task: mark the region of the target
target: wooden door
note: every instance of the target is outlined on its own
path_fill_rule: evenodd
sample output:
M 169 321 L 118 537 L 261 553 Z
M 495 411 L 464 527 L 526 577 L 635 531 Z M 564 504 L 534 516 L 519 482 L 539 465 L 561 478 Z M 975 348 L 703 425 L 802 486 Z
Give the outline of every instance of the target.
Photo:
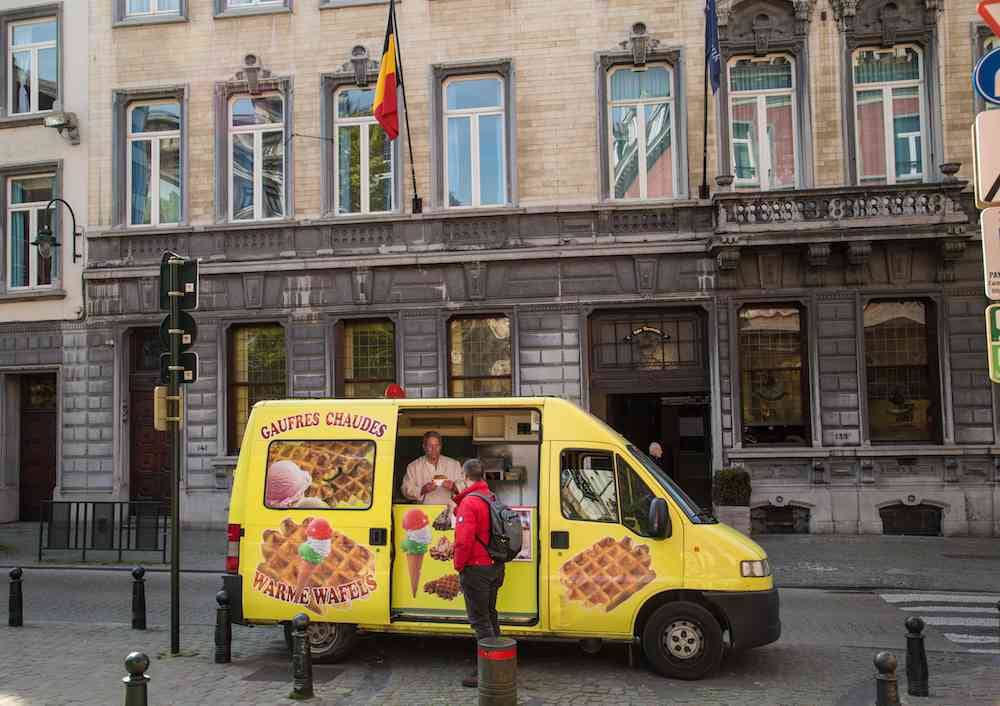
M 157 329 L 153 328 L 133 330 L 130 337 L 129 407 L 130 411 L 130 499 L 135 500 L 166 500 L 170 498 L 170 460 L 167 433 L 154 430 L 153 389 L 159 382 L 159 360 L 162 350 Z
M 20 430 L 20 449 L 19 512 L 21 521 L 34 521 L 40 519 L 41 502 L 51 499 L 56 482 L 57 442 L 56 426 L 57 414 L 57 383 L 55 373 L 21 375 L 20 406 L 21 411 Z

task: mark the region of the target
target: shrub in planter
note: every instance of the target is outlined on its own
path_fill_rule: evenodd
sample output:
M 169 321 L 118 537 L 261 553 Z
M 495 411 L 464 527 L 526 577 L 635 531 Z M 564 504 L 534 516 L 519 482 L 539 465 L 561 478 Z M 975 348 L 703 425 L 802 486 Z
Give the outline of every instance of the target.
M 739 468 L 723 468 L 716 473 L 713 480 L 713 498 L 716 506 L 749 506 L 751 493 L 750 475 L 746 470 Z
M 713 481 L 713 497 L 717 515 L 719 520 L 746 534 L 750 533 L 751 527 L 749 503 L 751 494 L 750 474 L 745 470 L 737 468 L 724 468 L 715 474 Z

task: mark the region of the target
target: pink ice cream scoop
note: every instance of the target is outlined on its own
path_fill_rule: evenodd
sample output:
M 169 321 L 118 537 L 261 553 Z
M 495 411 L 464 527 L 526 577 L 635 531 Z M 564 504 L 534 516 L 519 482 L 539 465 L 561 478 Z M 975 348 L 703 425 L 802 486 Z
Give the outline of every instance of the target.
M 303 498 L 312 481 L 311 475 L 301 469 L 292 461 L 284 460 L 273 463 L 269 468 L 266 477 L 266 505 L 270 507 L 286 508 L 294 505 Z

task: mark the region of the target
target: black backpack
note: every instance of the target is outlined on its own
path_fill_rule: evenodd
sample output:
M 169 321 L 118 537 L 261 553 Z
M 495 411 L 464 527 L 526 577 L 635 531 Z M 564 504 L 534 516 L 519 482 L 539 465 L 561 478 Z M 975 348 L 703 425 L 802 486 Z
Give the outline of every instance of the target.
M 478 497 L 488 504 L 490 519 L 490 540 L 488 544 L 476 537 L 486 550 L 495 563 L 506 563 L 511 561 L 520 553 L 522 546 L 522 525 L 520 516 L 497 498 L 492 499 L 480 493 L 470 493 L 469 497 Z

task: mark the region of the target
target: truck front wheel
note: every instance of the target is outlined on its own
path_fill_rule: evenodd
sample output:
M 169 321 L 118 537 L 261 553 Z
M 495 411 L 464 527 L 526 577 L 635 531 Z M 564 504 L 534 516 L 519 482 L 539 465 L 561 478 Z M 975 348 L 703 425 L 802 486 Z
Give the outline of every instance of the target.
M 350 653 L 354 646 L 357 638 L 355 625 L 336 623 L 310 622 L 307 631 L 313 661 L 320 663 L 332 663 L 342 660 Z M 291 628 L 289 623 L 284 623 L 284 632 L 286 644 L 290 652 L 292 647 Z
M 664 676 L 686 680 L 700 679 L 716 670 L 720 664 L 724 647 L 721 627 L 713 615 L 700 605 L 685 600 L 662 605 L 650 616 L 643 630 L 642 639 L 643 652 L 654 669 Z

